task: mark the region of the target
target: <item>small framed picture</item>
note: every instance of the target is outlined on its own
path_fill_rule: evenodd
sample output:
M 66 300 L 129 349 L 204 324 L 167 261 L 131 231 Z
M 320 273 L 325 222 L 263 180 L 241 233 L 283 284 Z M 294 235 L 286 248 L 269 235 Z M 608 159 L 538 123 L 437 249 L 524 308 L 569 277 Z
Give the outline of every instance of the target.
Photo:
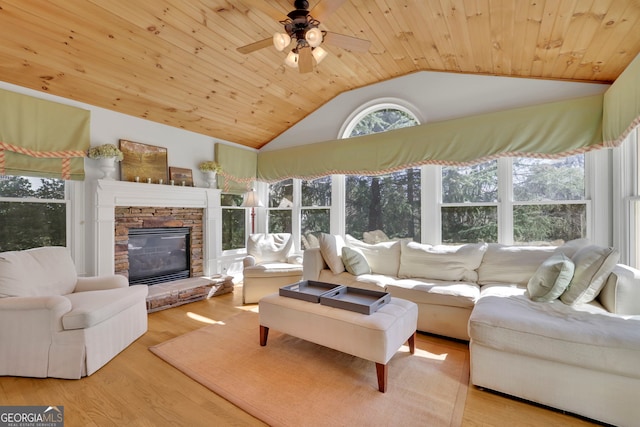
M 186 186 L 193 187 L 193 177 L 191 169 L 175 167 L 169 167 L 170 180 L 174 181 L 174 185 L 179 186 Z

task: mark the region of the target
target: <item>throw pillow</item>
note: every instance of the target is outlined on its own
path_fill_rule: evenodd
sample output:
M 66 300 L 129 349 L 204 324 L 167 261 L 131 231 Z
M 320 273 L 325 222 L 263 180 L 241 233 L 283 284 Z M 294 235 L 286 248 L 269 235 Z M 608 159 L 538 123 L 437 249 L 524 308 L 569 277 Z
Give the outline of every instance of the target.
M 557 253 L 552 256 L 542 263 L 535 273 L 528 282 L 527 289 L 529 297 L 534 301 L 541 302 L 550 302 L 558 298 L 567 288 L 573 277 L 575 266 L 572 260 L 562 253 Z
M 342 248 L 342 260 L 347 271 L 352 274 L 356 276 L 367 274 L 371 274 L 371 269 L 362 251 L 356 248 L 351 248 L 346 246 Z
M 398 274 L 399 278 L 421 278 L 452 281 L 476 282 L 478 277 L 476 270 L 480 265 L 487 248 L 487 244 L 469 244 L 457 246 L 423 244 L 411 241 L 403 241 L 401 248 L 400 266 Z
M 613 248 L 591 245 L 581 249 L 571 258 L 575 265 L 575 270 L 574 275 L 566 291 L 561 295 L 560 299 L 565 303 L 569 305 L 583 304 L 594 300 L 605 284 L 609 275 L 619 260 L 619 252 Z
M 397 277 L 400 261 L 400 241 L 394 241 L 382 242 L 375 244 L 367 244 L 347 234 L 346 239 L 346 243 L 348 247 L 360 249 L 364 255 L 370 267 L 373 274 L 378 274 Z
M 293 242 L 290 233 L 258 233 L 249 235 L 247 243 L 247 254 L 253 256 L 258 264 L 262 263 L 279 262 L 287 262 L 287 258 L 290 254 Z
M 342 249 L 345 245 L 344 240 L 341 235 L 334 235 L 323 233 L 320 236 L 319 241 L 320 251 L 326 263 L 334 274 L 339 274 L 345 271 L 344 265 L 342 259 L 341 260 Z

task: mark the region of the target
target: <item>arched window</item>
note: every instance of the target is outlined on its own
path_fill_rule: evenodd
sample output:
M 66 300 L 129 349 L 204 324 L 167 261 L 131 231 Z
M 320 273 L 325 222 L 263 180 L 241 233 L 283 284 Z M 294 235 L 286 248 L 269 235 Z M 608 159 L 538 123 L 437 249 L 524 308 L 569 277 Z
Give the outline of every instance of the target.
M 420 168 L 409 168 L 382 175 L 351 175 L 345 177 L 345 232 L 356 238 L 372 243 L 392 238 L 411 238 L 416 241 L 420 241 L 420 202 L 421 198 L 420 183 Z M 352 115 L 343 127 L 341 138 L 346 138 L 382 132 L 416 125 L 420 123 L 416 115 L 407 107 L 396 103 L 386 102 L 378 102 L 364 107 Z

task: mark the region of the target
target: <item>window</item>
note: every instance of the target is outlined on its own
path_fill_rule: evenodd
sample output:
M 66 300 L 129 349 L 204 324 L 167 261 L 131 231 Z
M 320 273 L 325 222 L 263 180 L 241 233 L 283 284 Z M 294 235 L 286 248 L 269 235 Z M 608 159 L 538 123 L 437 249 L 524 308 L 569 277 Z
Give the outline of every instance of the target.
M 456 244 L 482 242 L 498 242 L 498 168 L 497 161 L 496 160 L 474 165 L 462 167 L 442 167 L 442 206 L 441 210 L 442 242 L 448 244 Z
M 411 238 L 420 242 L 420 203 L 421 199 L 420 184 L 420 168 L 410 168 L 382 176 L 346 176 L 345 181 L 345 232 L 361 240 L 367 231 L 382 230 L 388 238 Z M 348 138 L 412 126 L 419 124 L 415 115 L 402 106 L 391 104 L 383 104 L 363 110 L 347 127 L 344 136 Z
M 42 246 L 67 246 L 67 200 L 64 180 L 26 177 L 22 176 L 1 176 L 0 181 L 0 251 L 22 250 Z
M 558 159 L 506 158 L 470 166 L 442 168 L 442 197 L 441 212 L 442 242 L 450 244 L 481 242 L 496 242 L 521 244 L 560 244 L 565 241 L 587 236 L 587 219 L 588 203 L 585 196 L 585 156 L 582 154 Z
M 363 240 L 366 231 L 382 230 L 388 238 L 411 238 L 416 241 L 420 241 L 420 168 L 409 168 L 392 174 L 381 176 L 346 176 L 345 188 L 346 198 L 345 207 L 346 233 Z
M 331 184 L 332 185 L 331 177 L 324 177 L 315 180 L 301 181 L 301 248 L 305 249 L 319 246 L 318 238 L 321 233 L 330 233 Z
M 515 242 L 521 244 L 539 243 L 543 242 L 554 244 L 586 236 L 587 226 L 587 205 L 585 199 L 585 177 L 584 154 L 551 160 L 547 159 L 518 158 L 513 160 L 512 174 L 513 188 L 513 237 Z
M 268 223 L 268 229 L 270 233 L 291 233 L 293 228 L 292 223 L 293 193 L 293 179 L 289 179 L 270 185 L 269 188 Z
M 245 236 L 246 232 L 245 225 L 246 209 L 241 206 L 243 199 L 242 195 L 230 194 L 221 194 L 222 216 L 222 251 L 235 250 L 244 248 L 246 244 L 246 240 Z

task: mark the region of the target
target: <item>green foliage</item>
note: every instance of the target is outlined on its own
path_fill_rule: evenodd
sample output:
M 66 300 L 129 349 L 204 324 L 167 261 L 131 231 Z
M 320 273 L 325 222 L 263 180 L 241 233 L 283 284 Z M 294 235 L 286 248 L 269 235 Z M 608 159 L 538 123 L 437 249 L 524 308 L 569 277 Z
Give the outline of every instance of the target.
M 405 112 L 397 109 L 382 109 L 373 112 L 363 117 L 360 121 L 354 128 L 349 137 L 365 135 L 413 126 L 417 124 L 417 123 L 413 117 Z
M 498 242 L 497 223 L 497 208 L 490 206 L 470 206 L 466 207 L 442 207 L 442 242 L 448 244 L 455 244 L 485 242 Z
M 416 241 L 420 241 L 420 169 L 416 168 L 410 169 L 379 177 L 365 176 L 346 176 L 346 232 L 355 237 L 361 239 L 364 232 L 378 229 L 383 231 L 389 238 L 411 238 Z
M 497 169 L 497 160 L 469 166 L 459 167 L 444 167 L 442 170 L 442 185 L 443 203 L 449 203 L 484 202 L 493 202 L 497 201 L 498 186 Z
M 41 185 L 34 189 L 31 180 L 24 177 L 17 177 L 9 176 L 0 180 L 0 196 L 5 197 L 25 199 L 25 201 L 0 201 L 0 251 L 20 250 L 43 246 L 66 246 L 66 204 L 53 202 L 33 202 L 27 200 L 32 199 L 56 200 L 64 199 L 64 181 L 52 179 L 42 179 Z
M 222 216 L 222 250 L 230 250 L 242 248 L 246 247 L 245 236 L 245 220 L 246 210 L 243 208 L 224 208 L 227 207 L 238 207 L 242 202 L 242 196 L 234 194 L 221 194 Z

